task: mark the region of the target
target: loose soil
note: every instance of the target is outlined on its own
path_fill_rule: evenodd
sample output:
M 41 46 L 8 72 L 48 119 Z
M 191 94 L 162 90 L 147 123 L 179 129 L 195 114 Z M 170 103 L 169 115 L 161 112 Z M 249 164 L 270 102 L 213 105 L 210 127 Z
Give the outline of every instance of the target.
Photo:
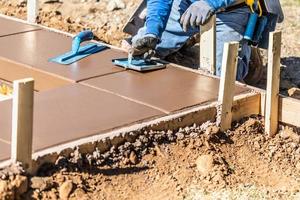
M 224 133 L 211 123 L 182 128 L 175 132 L 169 131 L 156 131 L 142 132 L 136 140 L 125 143 L 118 147 L 114 146 L 107 152 L 100 153 L 96 149 L 93 154 L 81 155 L 77 149 L 68 157 L 61 157 L 57 160 L 56 165 L 44 165 L 39 171 L 37 176 L 28 179 L 29 190 L 18 197 L 22 199 L 52 199 L 69 197 L 69 199 L 208 199 L 220 198 L 225 199 L 300 199 L 300 193 L 300 141 L 299 130 L 281 126 L 281 131 L 274 138 L 270 138 L 263 134 L 264 128 L 260 118 L 249 118 L 233 125 L 232 129 Z

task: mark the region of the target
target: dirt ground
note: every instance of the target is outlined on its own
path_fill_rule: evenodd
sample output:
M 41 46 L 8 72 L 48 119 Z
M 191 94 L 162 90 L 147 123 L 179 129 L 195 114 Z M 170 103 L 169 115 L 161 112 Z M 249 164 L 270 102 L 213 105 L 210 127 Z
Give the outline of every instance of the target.
M 247 119 L 235 124 L 232 129 L 224 133 L 220 133 L 214 125 L 197 125 L 183 128 L 177 131 L 143 132 L 137 140 L 126 143 L 118 147 L 112 147 L 109 152 L 101 153 L 96 150 L 92 155 L 81 155 L 77 149 L 70 157 L 60 157 L 55 165 L 45 165 L 34 178 L 25 176 L 21 169 L 13 167 L 9 170 L 0 172 L 0 199 L 138 199 L 255 199 L 300 199 L 300 129 L 281 126 L 281 131 L 273 138 L 269 138 L 263 134 L 264 129 L 262 120 L 256 117 Z M 123 26 L 137 5 L 137 0 L 113 1 L 117 4 L 111 5 L 113 0 L 72 0 L 66 1 L 50 0 L 40 2 L 41 6 L 39 22 L 44 25 L 73 33 L 86 29 L 92 29 L 98 39 L 111 44 L 119 46 L 122 39 L 128 36 L 121 32 Z M 283 32 L 281 83 L 281 92 L 287 94 L 287 89 L 300 86 L 300 41 L 298 37 L 300 33 L 300 2 L 293 0 L 282 0 L 285 16 L 285 22 L 277 27 Z M 26 13 L 25 0 L 0 0 L 0 12 L 9 15 L 25 19 Z M 264 88 L 266 82 L 262 81 L 259 86 Z
M 220 132 L 217 127 L 209 123 L 199 126 L 195 125 L 183 128 L 177 131 L 143 132 L 136 140 L 125 143 L 118 147 L 113 146 L 109 151 L 100 154 L 97 150 L 92 154 L 81 155 L 77 149 L 68 158 L 60 156 L 55 165 L 46 165 L 41 168 L 36 177 L 26 178 L 26 184 L 30 188 L 20 195 L 13 189 L 7 190 L 2 186 L 4 181 L 0 181 L 0 196 L 4 194 L 6 198 L 35 199 L 142 199 L 219 199 L 300 199 L 300 141 L 299 130 L 281 126 L 281 132 L 273 138 L 268 138 L 263 134 L 264 128 L 260 118 L 248 118 L 234 125 L 232 129 L 224 133 Z M 17 184 L 22 185 L 20 176 L 14 177 L 2 174 L 3 178 L 14 180 L 5 188 L 13 188 Z

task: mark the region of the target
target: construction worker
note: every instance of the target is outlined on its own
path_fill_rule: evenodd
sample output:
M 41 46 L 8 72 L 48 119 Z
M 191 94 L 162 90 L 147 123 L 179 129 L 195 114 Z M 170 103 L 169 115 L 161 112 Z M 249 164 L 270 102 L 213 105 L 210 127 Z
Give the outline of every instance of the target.
M 199 32 L 199 25 L 205 24 L 212 15 L 216 14 L 216 47 L 216 75 L 220 76 L 221 72 L 221 66 L 224 42 L 236 41 L 240 42 L 240 47 L 237 74 L 236 79 L 242 81 L 248 73 L 251 48 L 248 41 L 244 40 L 243 38 L 251 11 L 245 2 L 238 3 L 234 0 L 147 0 L 147 14 L 145 24 L 132 39 L 132 47 L 136 54 L 143 54 L 149 52 L 149 50 L 155 50 L 157 56 L 163 59 L 167 56 L 181 49 L 188 40 L 194 35 Z M 274 14 L 269 14 L 267 29 L 263 32 L 267 33 L 275 29 L 276 21 L 283 21 L 283 16 L 280 4 L 277 0 L 272 0 L 277 2 L 274 7 L 278 6 L 278 15 Z M 264 35 L 262 40 L 266 40 Z M 263 45 L 267 41 L 262 41 Z

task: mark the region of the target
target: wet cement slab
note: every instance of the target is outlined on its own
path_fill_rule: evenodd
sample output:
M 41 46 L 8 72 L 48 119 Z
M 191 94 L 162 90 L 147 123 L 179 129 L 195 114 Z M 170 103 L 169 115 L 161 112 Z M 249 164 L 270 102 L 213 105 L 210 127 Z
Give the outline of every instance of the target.
M 44 30 L 29 32 L 22 34 L 14 35 L 0 38 L 0 56 L 19 63 L 25 64 L 42 71 L 56 75 L 60 77 L 63 77 L 72 81 L 78 81 L 107 74 L 123 71 L 124 69 L 113 65 L 111 61 L 113 59 L 127 56 L 126 53 L 116 50 L 108 49 L 92 55 L 70 65 L 62 65 L 54 63 L 48 61 L 49 59 L 69 51 L 71 50 L 72 38 L 61 34 Z
M 45 148 L 72 141 L 81 138 L 103 133 L 105 131 L 120 127 L 143 120 L 163 115 L 164 113 L 149 107 L 129 101 L 120 97 L 78 84 L 75 84 L 35 94 L 34 115 L 33 146 L 34 151 L 40 150 Z M 0 139 L 7 141 L 11 141 L 11 100 L 0 102 L 0 124 L 1 130 L 0 135 Z M 2 151 L 0 146 L 0 152 Z
M 170 112 L 179 110 L 199 104 L 215 100 L 217 100 L 219 84 L 219 79 L 209 77 L 171 66 L 170 65 L 165 69 L 143 73 L 128 70 L 124 72 L 109 75 L 91 79 L 81 82 L 81 83 L 89 86 L 106 90 L 132 99 L 137 100 Z M 236 87 L 236 94 L 237 94 L 247 90 L 242 87 Z
M 17 34 L 30 31 L 40 30 L 42 28 L 40 28 L 36 26 L 30 25 L 23 23 L 15 21 L 1 17 L 0 18 L 0 37 L 2 37 L 10 35 Z
M 34 78 L 35 82 L 35 90 L 38 91 L 43 91 L 48 90 L 59 87 L 69 84 L 73 83 L 72 82 L 65 79 L 60 78 L 54 75 L 49 74 L 26 65 L 14 62 L 0 57 L 0 79 L 2 79 L 9 82 L 13 82 L 15 80 L 27 78 Z
M 0 140 L 0 162 L 3 161 L 8 160 L 10 157 L 10 152 L 11 152 L 10 148 L 11 148 L 10 144 L 7 143 Z

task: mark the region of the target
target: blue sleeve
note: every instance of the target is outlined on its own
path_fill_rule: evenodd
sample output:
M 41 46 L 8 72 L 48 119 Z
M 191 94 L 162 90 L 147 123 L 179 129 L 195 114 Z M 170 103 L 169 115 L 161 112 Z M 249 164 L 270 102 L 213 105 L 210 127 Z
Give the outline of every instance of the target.
M 219 10 L 221 8 L 225 8 L 229 6 L 235 2 L 237 0 L 205 0 L 215 11 Z
M 147 0 L 147 9 L 146 28 L 146 34 L 153 34 L 159 37 L 161 37 L 161 35 L 165 28 L 170 14 L 173 1 L 174 0 Z

